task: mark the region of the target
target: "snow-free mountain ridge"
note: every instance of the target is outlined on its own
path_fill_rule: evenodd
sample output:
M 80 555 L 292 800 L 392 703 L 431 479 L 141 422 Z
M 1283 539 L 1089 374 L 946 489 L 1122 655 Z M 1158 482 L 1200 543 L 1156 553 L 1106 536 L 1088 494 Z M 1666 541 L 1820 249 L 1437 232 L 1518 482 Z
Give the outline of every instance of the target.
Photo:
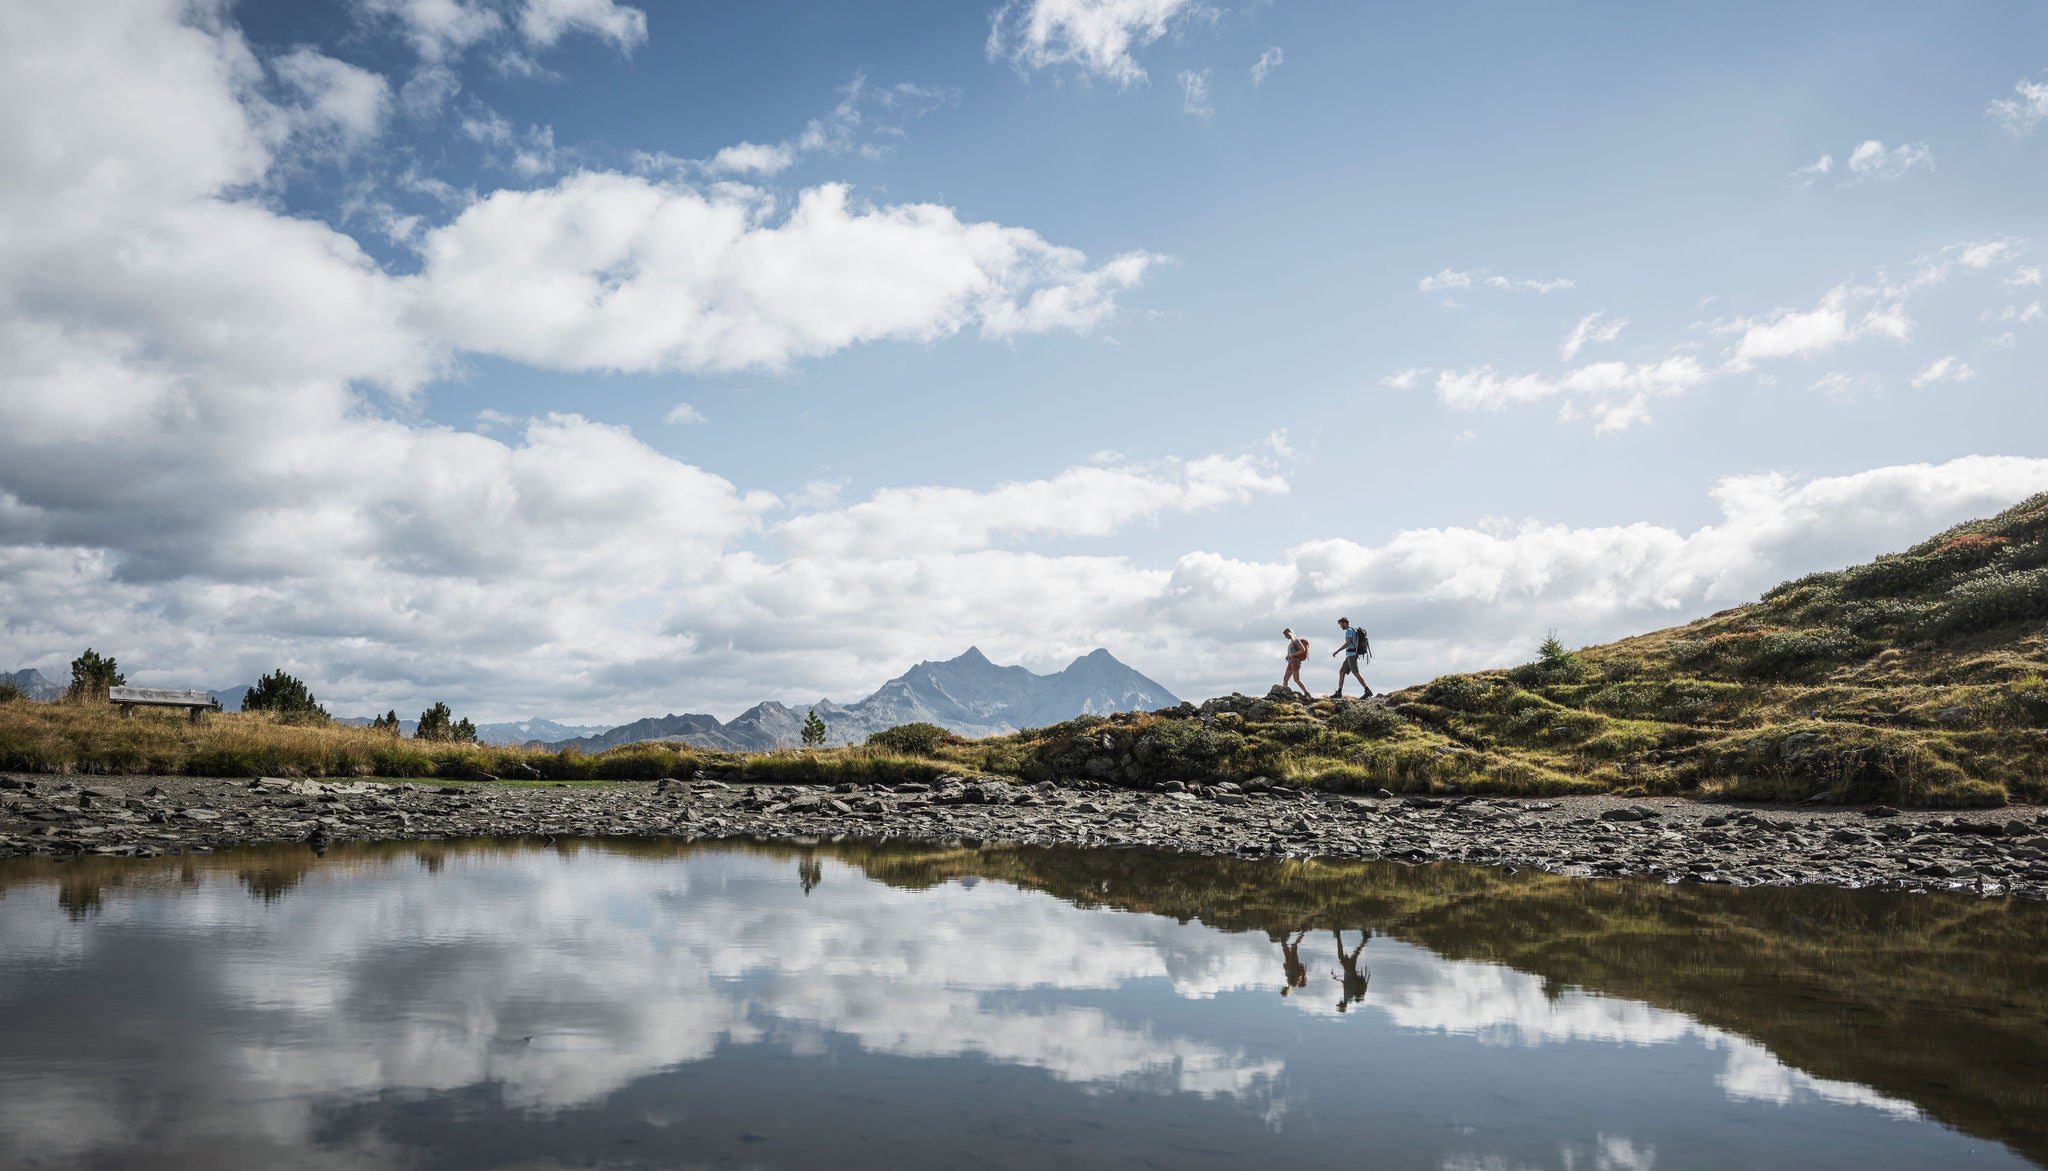
M 1020 666 L 996 665 L 975 647 L 951 660 L 921 662 L 855 704 L 843 705 L 827 700 L 797 708 L 773 701 L 762 702 L 726 722 L 704 714 L 674 714 L 635 721 L 596 735 L 548 743 L 553 747 L 574 746 L 590 752 L 642 741 L 676 741 L 722 751 L 762 751 L 798 745 L 807 711 L 815 711 L 827 727 L 827 745 L 857 744 L 874 732 L 907 723 L 930 722 L 967 737 L 986 737 L 1060 722 L 1080 715 L 1156 709 L 1181 702 L 1162 686 L 1117 660 L 1107 649 L 1097 649 L 1054 674 L 1038 675 Z

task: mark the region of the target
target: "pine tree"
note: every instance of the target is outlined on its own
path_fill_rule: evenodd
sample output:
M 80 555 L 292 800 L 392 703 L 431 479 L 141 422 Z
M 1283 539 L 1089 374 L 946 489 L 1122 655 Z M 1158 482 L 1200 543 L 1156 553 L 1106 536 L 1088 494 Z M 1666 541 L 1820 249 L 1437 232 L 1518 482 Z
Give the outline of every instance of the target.
M 83 702 L 107 700 L 110 687 L 125 685 L 125 675 L 119 671 L 115 658 L 99 656 L 92 648 L 87 648 L 84 653 L 71 663 L 72 681 L 66 693 L 66 699 Z
M 452 711 L 445 702 L 438 701 L 421 714 L 414 739 L 475 743 L 477 730 L 469 719 L 454 720 Z
M 287 717 L 329 719 L 329 713 L 319 705 L 304 683 L 280 669 L 262 677 L 256 685 L 245 692 L 242 707 L 243 711 L 268 711 Z
M 399 720 L 394 709 L 389 711 L 384 715 L 375 717 L 370 726 L 372 730 L 384 732 L 395 737 L 399 735 L 401 730 Z
M 825 741 L 827 730 L 824 721 L 817 716 L 814 709 L 807 711 L 807 717 L 801 729 L 802 743 L 807 747 L 821 746 Z

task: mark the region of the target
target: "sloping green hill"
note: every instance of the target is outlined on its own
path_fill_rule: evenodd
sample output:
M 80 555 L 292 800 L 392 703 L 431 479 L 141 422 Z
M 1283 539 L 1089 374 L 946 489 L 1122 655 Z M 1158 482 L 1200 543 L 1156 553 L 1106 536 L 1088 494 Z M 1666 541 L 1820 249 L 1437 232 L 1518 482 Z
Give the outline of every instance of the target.
M 2043 798 L 2048 781 L 2048 493 L 1992 517 L 1958 526 L 1900 554 L 1782 584 L 1759 601 L 1680 627 L 1572 652 L 1552 640 L 1534 662 L 1511 669 L 1447 676 L 1390 697 L 1385 708 L 1284 696 L 1229 697 L 1175 712 L 1078 721 L 1023 735 L 1003 753 L 990 741 L 990 764 L 1020 759 L 1024 776 L 1082 775 L 1125 785 L 1263 778 L 1340 788 L 1529 793 L 1628 791 L 1765 799 L 1984 805 Z

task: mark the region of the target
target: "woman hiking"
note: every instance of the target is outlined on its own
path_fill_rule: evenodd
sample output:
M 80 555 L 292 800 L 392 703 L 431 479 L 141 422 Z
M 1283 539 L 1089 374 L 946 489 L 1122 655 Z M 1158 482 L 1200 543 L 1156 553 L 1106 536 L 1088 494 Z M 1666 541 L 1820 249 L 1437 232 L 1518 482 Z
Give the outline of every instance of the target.
M 1285 689 L 1290 682 L 1299 689 L 1304 697 L 1313 694 L 1300 677 L 1300 670 L 1308 655 L 1309 644 L 1307 639 L 1297 637 L 1291 628 L 1283 629 L 1283 635 L 1288 641 L 1285 672 L 1282 685 Z

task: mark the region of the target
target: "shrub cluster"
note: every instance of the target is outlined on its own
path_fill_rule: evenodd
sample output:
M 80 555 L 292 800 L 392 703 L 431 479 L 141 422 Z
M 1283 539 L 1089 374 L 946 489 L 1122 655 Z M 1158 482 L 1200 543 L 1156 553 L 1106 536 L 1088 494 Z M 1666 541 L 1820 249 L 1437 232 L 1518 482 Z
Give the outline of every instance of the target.
M 881 749 L 889 752 L 914 755 L 930 755 L 942 745 L 959 743 L 961 739 L 947 729 L 928 722 L 914 722 L 896 726 L 870 734 L 865 742 L 868 747 Z
M 1969 579 L 1951 588 L 1940 622 L 1945 630 L 1958 632 L 1977 630 L 2014 620 L 2048 617 L 2048 566 L 2032 569 L 1993 573 Z

